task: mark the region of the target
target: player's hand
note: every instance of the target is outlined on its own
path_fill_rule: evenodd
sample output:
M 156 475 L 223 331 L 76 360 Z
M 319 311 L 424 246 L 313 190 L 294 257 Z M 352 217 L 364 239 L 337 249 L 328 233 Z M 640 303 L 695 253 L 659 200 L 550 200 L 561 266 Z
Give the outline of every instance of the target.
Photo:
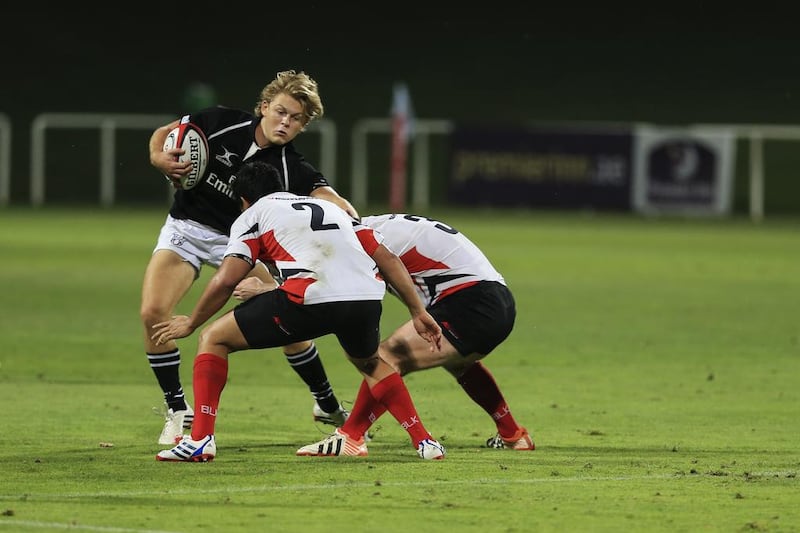
M 168 341 L 186 337 L 192 334 L 195 328 L 190 325 L 190 317 L 183 315 L 175 315 L 171 320 L 155 324 L 153 328 L 156 332 L 151 336 L 151 340 L 155 341 L 157 345 L 165 344 Z
M 414 317 L 412 321 L 417 333 L 429 343 L 431 352 L 441 350 L 441 329 L 433 317 L 426 311 Z
M 277 287 L 277 285 L 270 286 L 266 284 L 260 279 L 254 276 L 252 276 L 244 279 L 237 284 L 232 294 L 234 298 L 241 301 L 245 301 L 259 294 L 270 291 Z
M 188 175 L 192 168 L 191 161 L 178 162 L 178 157 L 184 154 L 186 150 L 179 148 L 173 148 L 169 150 L 152 153 L 150 158 L 151 164 L 169 179 L 174 182 L 184 176 Z

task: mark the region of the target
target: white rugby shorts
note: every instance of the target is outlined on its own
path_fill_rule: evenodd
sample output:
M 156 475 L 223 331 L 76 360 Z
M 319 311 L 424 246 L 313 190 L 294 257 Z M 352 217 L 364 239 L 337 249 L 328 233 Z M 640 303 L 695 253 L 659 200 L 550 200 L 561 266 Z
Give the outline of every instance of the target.
M 190 220 L 175 219 L 168 214 L 160 232 L 157 243 L 152 253 L 162 249 L 170 250 L 181 256 L 183 260 L 191 264 L 199 274 L 202 265 L 206 264 L 216 268 L 220 266 L 229 241 L 229 237 L 212 228 Z

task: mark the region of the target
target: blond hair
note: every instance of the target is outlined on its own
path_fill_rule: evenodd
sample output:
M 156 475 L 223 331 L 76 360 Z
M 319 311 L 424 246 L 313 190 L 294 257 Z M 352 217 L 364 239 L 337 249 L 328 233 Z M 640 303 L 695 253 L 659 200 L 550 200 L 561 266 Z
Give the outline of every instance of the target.
M 287 94 L 301 103 L 306 124 L 315 119 L 322 117 L 324 110 L 316 81 L 302 71 L 286 70 L 277 73 L 275 79 L 265 86 L 260 93 L 259 99 L 256 103 L 254 112 L 257 117 L 262 117 L 261 106 L 264 102 L 270 103 L 277 95 L 282 93 Z

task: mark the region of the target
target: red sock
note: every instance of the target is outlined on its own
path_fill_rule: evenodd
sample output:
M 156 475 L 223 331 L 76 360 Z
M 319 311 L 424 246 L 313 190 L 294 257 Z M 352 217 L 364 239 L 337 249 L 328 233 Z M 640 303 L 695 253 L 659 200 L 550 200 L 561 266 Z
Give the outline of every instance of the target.
M 341 431 L 352 437 L 357 439 L 362 437 L 367 432 L 369 428 L 386 410 L 385 406 L 377 401 L 373 396 L 365 380 L 362 380 L 353 408 L 345 424 L 341 427 Z
M 194 418 L 191 436 L 192 440 L 199 440 L 208 435 L 214 434 L 217 412 L 221 394 L 226 382 L 228 374 L 228 360 L 211 353 L 201 353 L 195 359 L 193 368 Z
M 502 437 L 511 437 L 515 435 L 519 428 L 511 413 L 509 408 L 492 375 L 487 368 L 479 360 L 456 380 L 472 400 L 480 406 L 492 417 L 496 424 L 498 432 Z
M 385 406 L 386 408 L 408 433 L 415 447 L 423 440 L 432 437 L 422 423 L 405 384 L 399 374 L 394 372 L 374 385 L 371 391 L 373 398 Z

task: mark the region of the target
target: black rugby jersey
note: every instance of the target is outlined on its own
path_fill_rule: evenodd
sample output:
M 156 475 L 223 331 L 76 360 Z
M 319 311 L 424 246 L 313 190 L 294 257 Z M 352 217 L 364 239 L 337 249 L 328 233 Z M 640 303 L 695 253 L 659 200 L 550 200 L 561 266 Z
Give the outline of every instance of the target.
M 251 113 L 221 106 L 200 110 L 190 115 L 190 121 L 205 133 L 208 143 L 208 164 L 205 174 L 194 188 L 187 191 L 180 189 L 175 191 L 169 213 L 174 218 L 191 220 L 219 230 L 227 235 L 234 220 L 241 214 L 240 205 L 235 199 L 229 185 L 230 179 L 244 161 L 260 160 L 273 165 L 279 170 L 287 190 L 295 194 L 307 196 L 316 188 L 329 185 L 324 176 L 299 153 L 291 142 L 281 146 L 275 146 L 259 149 L 255 143 L 255 128 L 259 127 L 260 118 Z

